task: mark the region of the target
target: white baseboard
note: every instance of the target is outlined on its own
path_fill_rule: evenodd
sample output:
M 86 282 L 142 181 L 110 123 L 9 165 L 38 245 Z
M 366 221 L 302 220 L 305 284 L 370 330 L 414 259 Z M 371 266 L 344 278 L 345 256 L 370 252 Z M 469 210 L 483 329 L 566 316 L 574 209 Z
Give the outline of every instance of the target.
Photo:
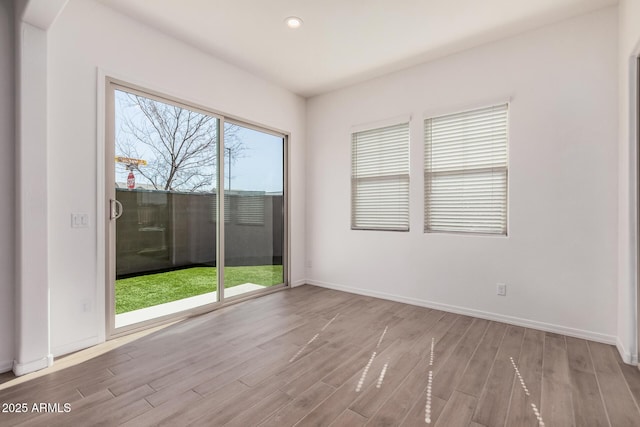
M 299 286 L 301 286 L 308 283 L 305 279 L 301 279 L 303 280 L 298 280 L 294 282 L 291 283 L 291 287 L 293 288 Z
M 54 348 L 52 352 L 56 357 L 64 355 L 71 353 L 91 347 L 101 343 L 101 342 L 97 336 L 92 337 L 88 338 L 82 340 L 60 346 Z
M 16 376 L 20 376 L 43 369 L 44 369 L 53 365 L 53 356 L 54 355 L 50 354 L 40 359 L 28 362 L 20 363 L 17 361 L 13 361 L 13 371 Z
M 628 364 L 633 365 L 638 365 L 639 362 L 637 354 L 633 354 L 629 351 L 628 351 L 620 340 L 621 339 L 617 339 L 615 344 L 617 349 L 620 354 L 623 361 Z
M 356 294 L 384 299 L 453 313 L 471 316 L 534 329 L 590 340 L 607 344 L 616 345 L 617 339 L 615 336 L 557 325 L 533 320 L 504 315 L 457 306 L 413 298 L 341 285 L 314 280 L 307 280 L 306 283 L 322 287 Z
M 0 361 L 0 373 L 4 373 L 12 370 L 13 366 L 13 361 L 9 360 L 10 361 Z

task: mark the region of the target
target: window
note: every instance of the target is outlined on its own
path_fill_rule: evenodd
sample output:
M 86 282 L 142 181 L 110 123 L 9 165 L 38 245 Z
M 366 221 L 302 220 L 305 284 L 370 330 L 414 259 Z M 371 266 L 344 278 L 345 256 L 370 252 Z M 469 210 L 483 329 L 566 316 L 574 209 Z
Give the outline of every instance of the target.
M 352 133 L 352 212 L 351 217 L 352 229 L 394 230 L 405 231 L 409 230 L 409 122 L 361 132 Z
M 425 232 L 454 232 L 507 235 L 507 179 L 508 103 L 495 106 L 454 114 L 426 119 L 424 123 L 425 141 Z

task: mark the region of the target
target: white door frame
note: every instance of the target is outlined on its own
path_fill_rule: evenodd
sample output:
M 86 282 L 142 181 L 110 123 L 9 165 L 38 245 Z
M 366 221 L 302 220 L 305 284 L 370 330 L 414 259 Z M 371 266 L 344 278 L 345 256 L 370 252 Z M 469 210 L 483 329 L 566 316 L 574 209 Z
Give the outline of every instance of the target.
M 104 307 L 104 312 L 98 309 L 99 323 L 105 322 L 101 329 L 105 335 L 100 337 L 100 341 L 113 338 L 165 323 L 171 322 L 210 311 L 226 305 L 232 304 L 289 287 L 290 270 L 289 259 L 289 181 L 289 133 L 266 127 L 262 125 L 226 115 L 181 98 L 148 88 L 147 84 L 132 83 L 130 79 L 112 77 L 115 75 L 98 69 L 98 115 L 97 136 L 98 146 L 97 173 L 97 224 L 105 224 L 97 227 L 98 284 L 97 301 L 98 307 Z M 225 121 L 231 122 L 263 132 L 283 137 L 284 148 L 284 193 L 283 280 L 284 284 L 272 286 L 265 290 L 255 291 L 225 300 L 223 283 L 224 261 L 224 226 L 217 228 L 217 263 L 218 267 L 217 272 L 218 295 L 217 302 L 198 307 L 182 312 L 115 329 L 115 297 L 114 293 L 115 273 L 115 256 L 112 248 L 115 248 L 115 220 L 110 219 L 110 200 L 115 198 L 113 159 L 115 155 L 114 137 L 115 115 L 110 113 L 114 110 L 114 91 L 116 87 L 164 102 L 174 103 L 216 118 L 219 124 L 218 173 L 218 182 L 224 182 L 224 162 L 220 153 L 224 153 L 224 127 Z M 224 185 L 218 189 L 219 206 L 217 224 L 223 224 L 224 212 Z M 105 284 L 101 291 L 101 284 Z

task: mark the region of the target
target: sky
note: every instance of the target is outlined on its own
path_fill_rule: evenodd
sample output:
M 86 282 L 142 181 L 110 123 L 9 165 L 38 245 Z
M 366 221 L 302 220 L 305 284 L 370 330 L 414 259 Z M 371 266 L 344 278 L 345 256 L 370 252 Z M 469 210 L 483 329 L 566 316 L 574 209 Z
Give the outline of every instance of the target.
M 237 129 L 235 135 L 242 148 L 239 154 L 227 155 L 229 151 L 225 150 L 224 175 L 224 187 L 227 191 L 231 183 L 231 190 L 240 191 L 262 191 L 272 193 L 283 193 L 283 138 L 249 128 L 225 123 L 225 130 L 234 125 Z M 116 141 L 123 140 L 129 131 L 125 123 L 128 118 L 135 126 L 142 127 L 146 125 L 150 128 L 153 123 L 143 115 L 139 108 L 131 105 L 125 93 L 117 90 L 116 95 L 115 109 Z M 145 160 L 149 163 L 159 157 L 143 144 L 136 142 L 134 138 L 128 138 L 136 158 Z M 115 162 L 116 182 L 121 183 L 126 183 L 128 174 L 125 165 Z M 134 171 L 136 185 L 149 184 L 148 180 L 138 172 Z M 201 191 L 210 191 L 217 186 L 214 177 L 209 184 L 203 187 Z M 121 152 L 116 142 L 116 156 L 135 157 L 129 153 Z M 212 164 L 202 168 L 208 173 L 214 174 L 216 166 Z M 140 169 L 146 168 L 141 164 Z
M 225 163 L 225 188 L 229 189 L 229 172 L 231 172 L 231 190 L 243 190 L 273 192 L 282 192 L 283 188 L 283 138 L 247 128 L 241 127 L 238 133 L 239 138 L 244 148 L 239 159 L 232 160 L 230 171 L 228 159 Z

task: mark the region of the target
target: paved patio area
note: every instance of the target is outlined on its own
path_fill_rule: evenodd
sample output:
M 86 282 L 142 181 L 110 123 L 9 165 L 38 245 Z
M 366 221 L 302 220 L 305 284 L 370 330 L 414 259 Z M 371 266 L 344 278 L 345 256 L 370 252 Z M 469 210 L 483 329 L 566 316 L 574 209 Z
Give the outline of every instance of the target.
M 117 328 L 168 315 L 173 314 L 200 306 L 217 302 L 217 292 L 211 292 L 167 303 L 157 305 L 116 315 L 115 322 L 115 327 Z M 226 298 L 265 288 L 265 286 L 249 283 L 235 286 L 230 288 L 226 288 L 224 293 Z

